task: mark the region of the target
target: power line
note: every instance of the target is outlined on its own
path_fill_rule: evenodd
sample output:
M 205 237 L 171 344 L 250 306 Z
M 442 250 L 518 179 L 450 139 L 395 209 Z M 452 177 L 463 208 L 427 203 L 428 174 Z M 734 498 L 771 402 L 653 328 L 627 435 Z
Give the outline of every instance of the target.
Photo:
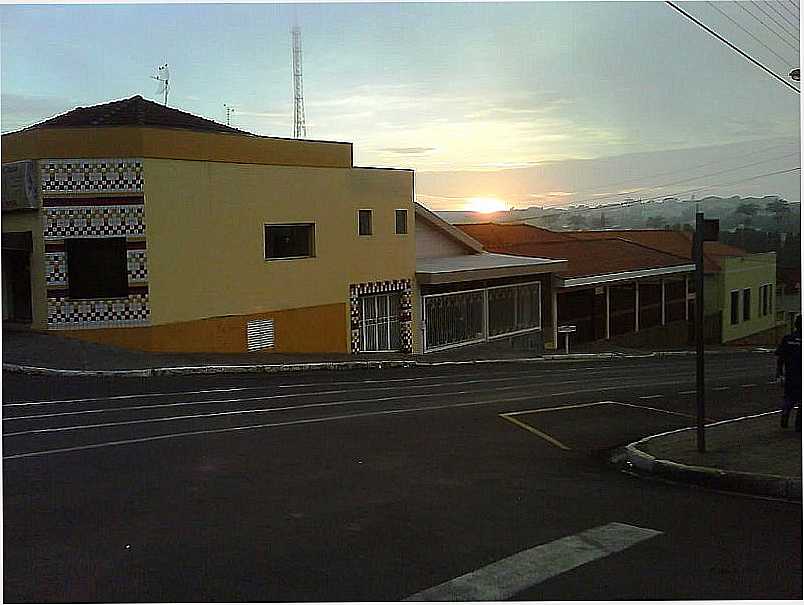
M 793 44 L 779 34 L 776 30 L 771 27 L 747 8 L 745 2 L 736 2 L 736 5 L 739 7 L 757 21 L 778 38 L 785 44 L 791 48 L 796 52 L 798 52 L 798 48 Z
M 795 14 L 795 12 L 787 7 L 784 3 L 780 2 L 778 4 L 779 8 L 780 7 L 788 14 L 792 16 L 796 23 L 797 25 L 799 22 L 799 15 Z
M 799 10 L 799 5 L 793 0 L 789 0 L 789 2 L 797 9 L 795 10 Z
M 792 34 L 783 26 L 770 14 L 762 7 L 762 5 L 754 0 L 748 0 L 755 6 L 779 28 L 779 30 L 783 32 L 788 35 L 798 43 L 798 37 L 796 34 Z
M 794 32 L 796 32 L 798 28 L 798 24 L 792 22 L 788 19 L 786 15 L 779 11 L 775 6 L 776 2 L 769 2 L 767 5 L 769 9 L 770 9 L 780 17 L 785 23 L 793 28 L 793 34 L 797 41 L 799 38 L 798 34 Z M 781 7 L 786 9 L 783 4 L 778 3 Z
M 614 208 L 624 208 L 639 204 L 646 204 L 655 203 L 666 197 L 674 197 L 712 188 L 717 187 L 723 187 L 777 175 L 784 174 L 800 170 L 800 166 L 792 168 L 753 176 L 725 183 L 711 184 L 659 196 L 645 200 L 636 200 L 610 204 L 587 208 L 567 209 L 564 213 L 548 214 L 547 215 L 521 216 L 514 219 L 505 219 L 494 221 L 498 223 L 519 222 L 526 220 L 558 217 L 562 216 L 568 212 L 576 213 L 589 212 L 596 212 L 602 210 Z
M 739 28 L 755 40 L 761 45 L 778 58 L 785 64 L 789 64 L 796 65 L 796 62 L 792 62 L 788 59 L 781 56 L 759 39 L 751 32 L 745 28 L 730 16 L 719 8 L 715 2 L 706 2 L 712 7 L 733 23 Z
M 742 56 L 750 61 L 754 64 L 792 90 L 800 94 L 799 90 L 787 82 L 778 75 L 760 63 L 738 48 L 719 34 L 679 7 L 669 0 L 665 2 L 674 9 L 720 40 Z

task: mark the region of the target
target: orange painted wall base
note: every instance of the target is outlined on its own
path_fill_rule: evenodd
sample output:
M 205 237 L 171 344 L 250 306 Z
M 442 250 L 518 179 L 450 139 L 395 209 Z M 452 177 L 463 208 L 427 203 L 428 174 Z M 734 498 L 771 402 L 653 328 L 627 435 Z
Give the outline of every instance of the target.
M 152 352 L 209 352 L 232 353 L 247 351 L 246 325 L 248 321 L 258 319 L 274 319 L 275 346 L 263 350 L 286 353 L 345 353 L 349 351 L 347 331 L 348 306 L 344 304 L 326 305 L 248 315 L 222 317 L 147 327 L 130 327 L 58 331 L 65 336 L 93 342 Z

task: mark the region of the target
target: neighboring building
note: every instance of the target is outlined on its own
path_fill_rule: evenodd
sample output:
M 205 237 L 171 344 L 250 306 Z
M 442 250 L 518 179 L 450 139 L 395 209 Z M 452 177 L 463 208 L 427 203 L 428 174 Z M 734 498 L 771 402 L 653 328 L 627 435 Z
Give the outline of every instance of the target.
M 260 137 L 136 97 L 93 107 L 79 108 L 24 130 L 2 136 L 3 182 L 3 318 L 29 322 L 34 329 L 57 331 L 78 338 L 153 351 L 243 351 L 261 348 L 289 352 L 352 352 L 414 349 L 414 216 L 412 171 L 354 167 L 351 144 Z
M 573 342 L 585 342 L 644 332 L 650 329 L 678 324 L 685 328 L 679 332 L 686 341 L 686 323 L 691 313 L 686 303 L 691 297 L 691 277 L 694 266 L 687 259 L 613 236 L 590 241 L 575 238 L 572 233 L 556 232 L 526 225 L 474 224 L 459 226 L 463 231 L 484 243 L 489 251 L 530 256 L 567 259 L 567 267 L 555 273 L 553 281 L 553 344 L 558 341 L 557 327 L 567 325 L 575 326 L 576 331 L 572 336 Z
M 751 254 L 742 249 L 719 242 L 704 242 L 704 314 L 709 318 L 707 329 L 714 330 L 718 342 L 727 343 L 772 330 L 775 326 L 776 256 L 774 252 Z M 585 240 L 604 239 L 618 237 L 692 261 L 692 233 L 664 230 L 577 231 L 566 235 Z
M 421 312 L 416 318 L 421 330 L 419 350 L 426 352 L 484 342 L 507 342 L 513 346 L 536 350 L 555 347 L 552 276 L 557 271 L 565 270 L 567 264 L 560 256 L 553 259 L 486 252 L 479 242 L 420 205 L 416 203 L 416 298 L 422 302 L 414 307 Z

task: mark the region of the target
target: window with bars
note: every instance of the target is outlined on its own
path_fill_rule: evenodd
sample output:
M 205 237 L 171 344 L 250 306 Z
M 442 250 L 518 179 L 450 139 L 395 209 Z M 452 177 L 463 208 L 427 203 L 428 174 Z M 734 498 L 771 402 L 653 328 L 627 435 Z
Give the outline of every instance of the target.
M 361 315 L 360 338 L 360 352 L 398 351 L 401 347 L 400 313 L 401 305 L 401 296 L 399 292 L 360 297 L 359 302 Z

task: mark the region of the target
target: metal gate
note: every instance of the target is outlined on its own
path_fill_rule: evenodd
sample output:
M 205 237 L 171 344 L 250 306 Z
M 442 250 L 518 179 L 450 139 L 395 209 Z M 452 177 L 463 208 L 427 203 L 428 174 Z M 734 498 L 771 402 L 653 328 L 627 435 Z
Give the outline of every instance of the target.
M 400 318 L 401 296 L 399 292 L 359 297 L 359 301 L 361 317 L 360 332 L 360 351 L 367 352 L 398 351 L 401 347 L 400 326 Z

